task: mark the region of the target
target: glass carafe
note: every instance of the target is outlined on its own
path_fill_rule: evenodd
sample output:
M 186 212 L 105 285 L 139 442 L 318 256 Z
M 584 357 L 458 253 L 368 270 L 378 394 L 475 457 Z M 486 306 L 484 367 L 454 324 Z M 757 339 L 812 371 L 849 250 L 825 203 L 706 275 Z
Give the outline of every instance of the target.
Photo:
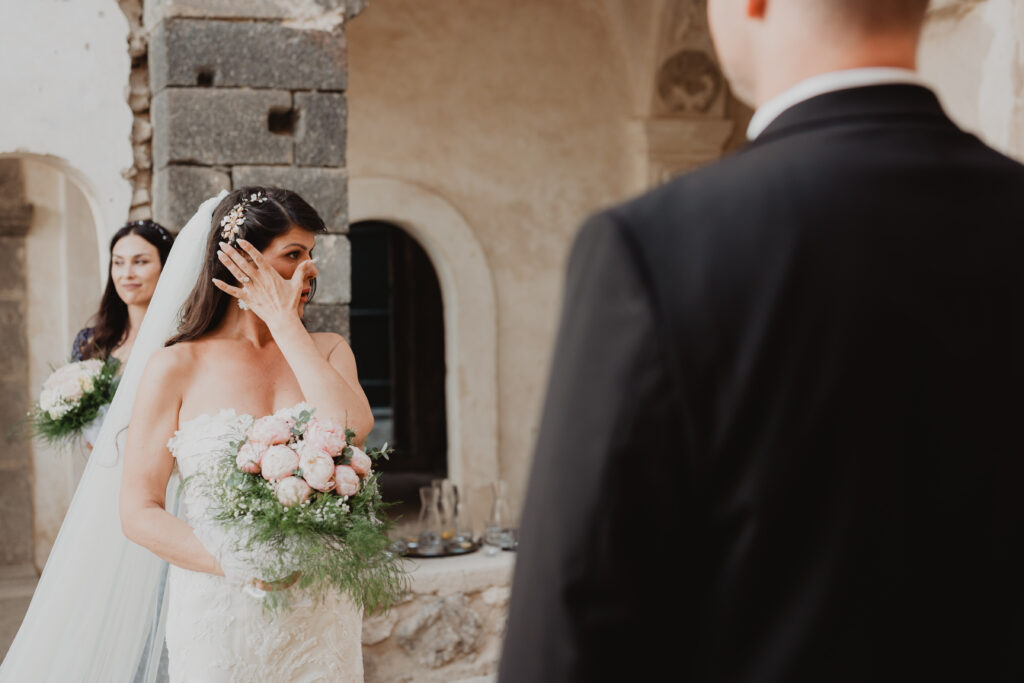
M 441 522 L 438 497 L 439 488 L 434 486 L 420 487 L 421 509 L 417 552 L 422 555 L 438 555 L 444 553 L 444 547 L 441 535 Z
M 493 555 L 499 550 L 510 550 L 516 547 L 516 530 L 510 514 L 506 498 L 506 486 L 504 482 L 498 481 L 492 484 L 493 501 L 490 515 L 485 527 L 484 542 L 488 547 L 488 553 Z

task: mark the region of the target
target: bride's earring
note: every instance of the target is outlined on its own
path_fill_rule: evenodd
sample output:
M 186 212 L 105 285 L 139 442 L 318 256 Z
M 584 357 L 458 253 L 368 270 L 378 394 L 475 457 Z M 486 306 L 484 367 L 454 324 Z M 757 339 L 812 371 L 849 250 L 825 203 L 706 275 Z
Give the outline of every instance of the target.
M 238 308 L 244 311 L 250 310 L 249 309 L 249 307 L 243 300 L 239 299 L 237 301 Z

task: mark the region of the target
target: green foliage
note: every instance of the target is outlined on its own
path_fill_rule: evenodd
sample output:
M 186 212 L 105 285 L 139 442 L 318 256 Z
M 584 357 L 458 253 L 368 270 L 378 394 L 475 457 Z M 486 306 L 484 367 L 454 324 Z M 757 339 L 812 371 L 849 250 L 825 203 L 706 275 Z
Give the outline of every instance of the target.
M 103 406 L 111 402 L 116 390 L 119 378 L 117 373 L 121 362 L 112 357 L 105 360 L 102 371 L 95 377 L 93 391 L 86 393 L 77 406 L 58 419 L 54 419 L 35 402 L 28 416 L 33 435 L 50 445 L 59 446 L 69 446 L 81 433 L 84 428 L 96 418 Z
M 407 591 L 407 575 L 403 559 L 392 552 L 388 533 L 392 524 L 383 513 L 387 505 L 382 502 L 377 474 L 369 476 L 362 484 L 358 493 L 350 497 L 316 491 L 301 505 L 286 507 L 279 502 L 272 484 L 260 476 L 241 472 L 234 463 L 239 444 L 231 444 L 229 450 L 196 485 L 207 487 L 204 493 L 213 501 L 214 517 L 230 529 L 237 540 L 237 549 L 258 558 L 257 574 L 266 582 L 287 581 L 297 576 L 292 587 L 306 592 L 319 601 L 332 591 L 346 592 L 366 613 L 386 610 Z M 264 606 L 272 611 L 289 605 L 291 590 L 276 590 L 265 593 Z M 388 455 L 378 449 L 367 453 L 373 460 Z

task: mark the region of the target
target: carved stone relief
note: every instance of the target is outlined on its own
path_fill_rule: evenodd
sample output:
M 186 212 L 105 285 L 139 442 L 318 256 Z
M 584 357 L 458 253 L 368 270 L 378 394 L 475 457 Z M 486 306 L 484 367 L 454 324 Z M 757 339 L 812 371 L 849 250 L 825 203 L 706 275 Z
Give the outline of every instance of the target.
M 692 49 L 683 49 L 668 58 L 659 68 L 656 79 L 657 92 L 661 102 L 668 114 L 707 114 L 713 105 L 718 101 L 723 89 L 724 79 L 716 63 L 706 52 Z

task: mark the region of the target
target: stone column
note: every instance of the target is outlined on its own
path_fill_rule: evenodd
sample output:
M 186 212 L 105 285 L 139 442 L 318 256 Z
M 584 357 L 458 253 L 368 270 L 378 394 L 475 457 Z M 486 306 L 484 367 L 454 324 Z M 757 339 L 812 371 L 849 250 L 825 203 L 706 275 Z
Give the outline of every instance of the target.
M 347 62 L 344 20 L 365 3 L 354 0 L 264 0 L 250 4 L 221 0 L 158 0 L 146 6 L 146 25 L 151 28 L 149 63 L 152 95 L 154 218 L 172 230 L 179 230 L 202 200 L 223 189 L 255 184 L 278 186 L 296 191 L 315 207 L 327 223 L 329 234 L 318 238 L 320 280 L 314 304 L 305 309 L 309 329 L 333 331 L 348 335 L 348 306 L 350 299 L 350 249 L 347 236 L 347 175 L 345 161 Z
M 32 208 L 25 200 L 20 160 L 15 159 L 0 159 L 0 339 L 3 349 L 0 359 L 0 425 L 13 427 L 24 421 L 29 402 L 28 371 L 28 348 L 25 321 L 27 294 L 25 271 L 25 236 L 31 224 Z M 0 569 L 19 565 L 31 568 L 33 549 L 32 487 L 32 457 L 26 429 L 14 429 L 4 436 L 4 448 L 0 449 L 0 538 L 4 541 L 0 548 Z

